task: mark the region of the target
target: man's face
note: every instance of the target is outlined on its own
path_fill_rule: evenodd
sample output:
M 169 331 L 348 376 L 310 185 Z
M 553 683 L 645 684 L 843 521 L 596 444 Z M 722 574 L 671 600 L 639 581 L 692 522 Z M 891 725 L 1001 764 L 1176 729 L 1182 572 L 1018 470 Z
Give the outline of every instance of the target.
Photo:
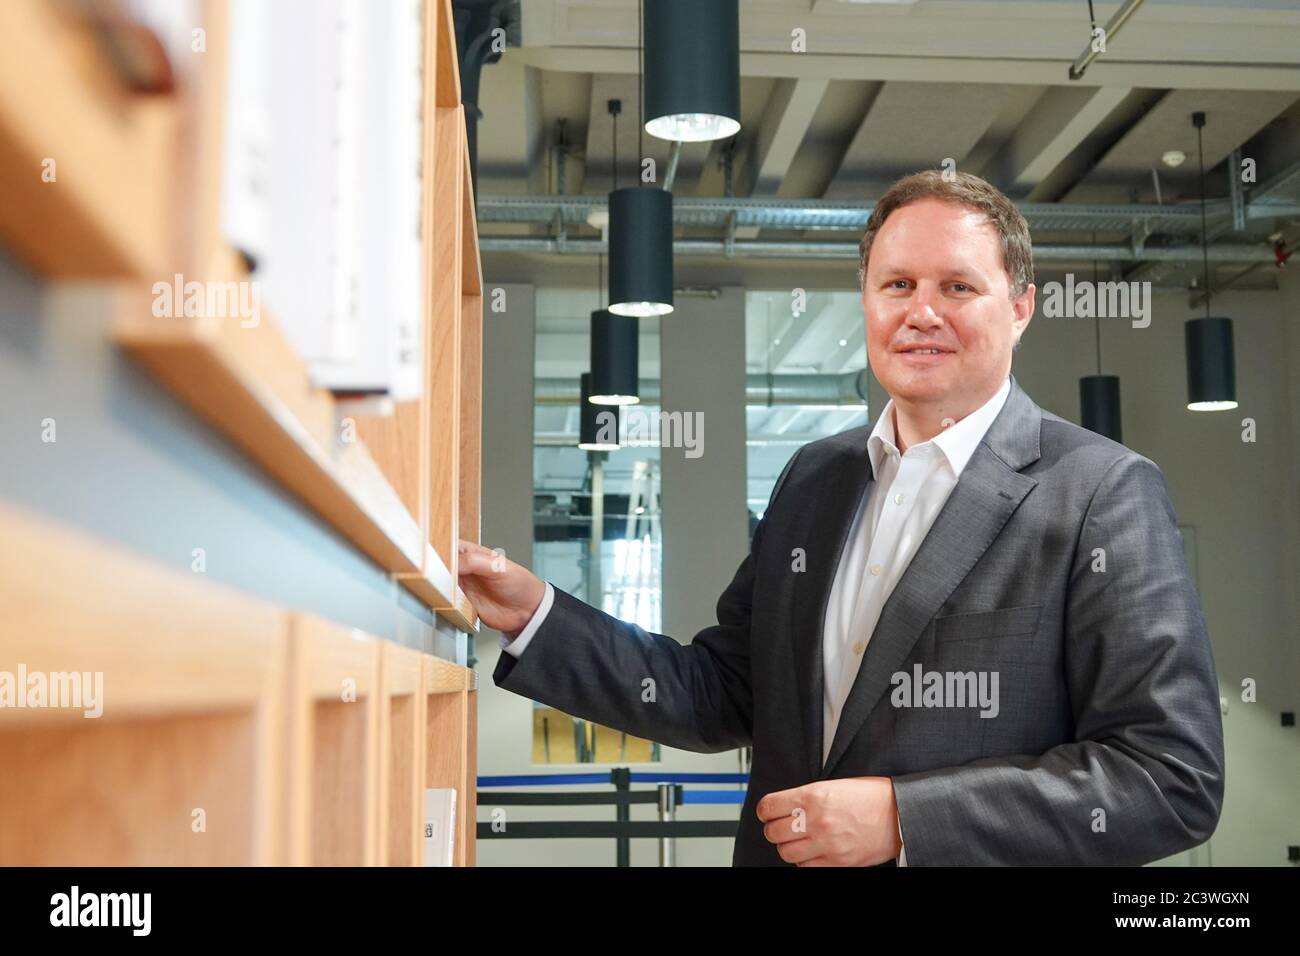
M 1013 348 L 1033 315 L 1035 287 L 1031 285 L 1016 300 L 1010 298 L 1011 280 L 1003 266 L 1000 242 L 995 228 L 978 211 L 936 199 L 922 199 L 892 212 L 873 239 L 862 295 L 870 366 L 885 390 L 899 403 L 927 406 L 960 417 L 975 409 L 996 391 L 1009 372 Z M 923 353 L 919 348 L 938 349 L 938 354 Z

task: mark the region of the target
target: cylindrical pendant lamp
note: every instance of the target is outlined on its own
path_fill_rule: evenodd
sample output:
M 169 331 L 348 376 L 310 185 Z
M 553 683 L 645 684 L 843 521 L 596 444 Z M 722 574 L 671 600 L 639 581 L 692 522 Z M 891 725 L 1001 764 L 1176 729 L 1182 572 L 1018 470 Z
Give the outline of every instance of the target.
M 603 407 L 592 404 L 589 400 L 591 389 L 591 373 L 583 372 L 580 378 L 580 424 L 579 449 L 591 451 L 612 451 L 620 448 L 619 437 L 621 413 L 619 407 Z
M 668 314 L 673 311 L 673 270 L 672 193 L 658 188 L 631 187 L 615 190 L 609 194 L 609 312 L 621 316 L 642 317 Z
M 645 65 L 645 130 L 652 135 L 670 141 L 696 142 L 723 139 L 735 135 L 740 130 L 739 0 L 645 0 L 643 18 Z
M 1206 124 L 1206 115 L 1202 110 L 1192 113 L 1192 125 L 1197 130 L 1201 204 L 1201 240 L 1203 255 L 1203 290 L 1205 317 L 1185 322 L 1185 348 L 1188 388 L 1188 409 L 1195 411 L 1214 411 L 1229 410 L 1237 407 L 1235 388 L 1235 366 L 1232 321 L 1227 318 L 1210 316 L 1210 300 L 1212 289 L 1210 280 L 1204 175 L 1203 129 Z
M 1236 408 L 1233 335 L 1232 321 L 1228 318 L 1211 317 L 1190 320 L 1185 323 L 1185 338 L 1188 390 L 1188 409 L 1196 411 L 1218 411 Z
M 1083 427 L 1122 444 L 1120 393 L 1120 378 L 1112 375 L 1091 375 L 1080 378 L 1081 420 Z
M 591 392 L 589 399 L 595 405 L 627 405 L 639 403 L 638 382 L 638 347 L 639 325 L 636 319 L 612 314 L 609 310 L 601 309 L 591 312 L 590 344 Z

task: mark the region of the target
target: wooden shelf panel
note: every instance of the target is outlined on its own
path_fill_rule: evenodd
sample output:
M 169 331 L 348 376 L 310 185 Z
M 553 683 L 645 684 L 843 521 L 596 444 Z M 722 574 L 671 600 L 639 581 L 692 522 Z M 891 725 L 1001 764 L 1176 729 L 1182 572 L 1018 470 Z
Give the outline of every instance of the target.
M 477 729 L 478 697 L 477 680 L 467 692 L 466 745 L 466 773 L 465 804 L 460 831 L 462 835 L 463 854 L 460 860 L 460 866 L 476 866 L 477 779 Z
M 462 295 L 460 314 L 460 368 L 461 386 L 458 494 L 458 533 L 461 538 L 478 543 L 481 539 L 480 517 L 481 497 L 481 453 L 483 302 L 480 295 Z
M 83 708 L 0 708 L 0 861 L 7 865 L 187 865 L 419 863 L 424 787 L 450 785 L 471 802 L 476 675 L 464 667 L 300 613 L 284 611 L 176 569 L 164 567 L 59 524 L 0 506 L 0 597 L 12 626 L 0 631 L 0 670 L 13 674 L 102 672 L 102 715 L 86 720 Z M 50 567 L 68 568 L 69 555 L 85 565 L 81 575 L 52 575 Z M 458 835 L 461 863 L 472 858 L 472 831 Z M 429 701 L 437 701 L 437 720 L 429 720 Z
M 455 32 L 451 0 L 429 0 L 429 4 L 435 9 L 434 15 L 437 33 L 434 62 L 435 90 L 435 102 L 438 107 L 457 107 L 462 100 Z
M 62 5 L 39 0 L 6 0 L 0 4 L 0 182 L 4 183 L 4 201 L 0 203 L 0 239 L 37 274 L 60 278 L 160 277 L 172 242 L 173 159 L 178 127 L 175 100 L 129 95 L 82 20 Z M 53 161 L 53 181 L 45 181 L 46 160 Z
M 463 171 L 462 250 L 462 294 L 481 296 L 483 291 L 481 256 L 478 237 L 476 208 L 472 173 L 468 152 L 468 142 L 466 137 Z
M 476 761 L 471 748 L 475 747 L 476 703 L 476 678 L 473 672 L 431 657 L 426 659 L 426 717 L 427 735 L 425 787 L 430 788 L 450 788 L 456 790 L 455 830 L 453 860 L 455 866 L 471 865 L 475 830 Z
M 6 866 L 178 866 L 233 866 L 276 863 L 275 832 L 259 825 L 258 808 L 268 801 L 258 793 L 258 740 L 262 733 L 252 712 L 244 711 L 76 725 L 32 731 L 0 730 L 0 753 L 6 769 L 0 780 L 0 860 Z
M 237 319 L 180 319 L 152 317 L 145 297 L 123 293 L 115 339 L 126 352 L 293 493 L 298 495 L 358 548 L 434 609 L 462 630 L 473 628 L 473 613 L 441 554 L 427 545 L 418 524 L 371 456 L 365 441 L 343 442 L 331 395 L 312 386 L 306 370 L 265 314 L 255 328 L 243 328 Z M 370 427 L 394 443 L 409 432 L 409 418 L 388 428 L 358 421 L 359 436 Z
M 427 541 L 429 514 L 427 440 L 427 409 L 424 401 L 397 402 L 392 415 L 354 415 L 359 436 L 420 530 L 420 541 Z
M 193 575 L 166 568 L 57 524 L 0 506 L 0 600 L 6 609 L 6 626 L 0 632 L 0 671 L 39 674 L 53 687 L 53 675 L 80 674 L 85 687 L 97 682 L 101 715 L 87 719 L 86 697 L 64 710 L 0 708 L 0 861 L 7 865 L 237 865 L 278 863 L 283 850 L 277 808 L 281 799 L 284 732 L 282 693 L 288 667 L 285 619 L 276 609 Z
M 287 706 L 292 763 L 283 822 L 288 836 L 290 862 L 317 865 L 374 865 L 379 862 L 380 810 L 380 642 L 305 614 L 294 614 L 291 619 L 290 676 Z
M 386 642 L 382 646 L 380 752 L 384 762 L 381 774 L 381 807 L 385 815 L 380 828 L 385 837 L 380 848 L 384 855 L 380 862 L 386 865 L 414 866 L 422 863 L 423 784 L 425 768 L 426 696 L 423 692 L 423 658 L 417 651 Z
M 13 673 L 20 663 L 31 673 L 102 673 L 104 718 L 123 720 L 168 714 L 205 713 L 257 706 L 280 676 L 284 622 L 276 608 L 216 585 L 199 574 L 182 574 L 55 523 L 0 505 L 0 602 L 5 624 L 0 630 L 0 669 Z M 85 722 L 80 711 L 0 708 L 0 726 L 67 721 Z
M 430 251 L 432 265 L 433 289 L 426 364 L 429 374 L 427 392 L 431 409 L 430 444 L 431 486 L 430 543 L 444 565 L 456 576 L 459 515 L 461 373 L 461 286 L 463 242 L 464 183 L 465 131 L 463 106 L 436 109 L 434 137 L 434 177 L 433 204 L 437 214 Z
M 344 442 L 336 436 L 333 406 L 329 395 L 311 387 L 306 372 L 265 315 L 256 328 L 242 328 L 237 319 L 156 319 L 142 309 L 138 300 L 117 325 L 116 341 L 135 359 L 290 490 L 303 499 L 379 565 L 395 573 L 420 570 L 422 555 L 419 528 L 370 456 L 363 442 Z

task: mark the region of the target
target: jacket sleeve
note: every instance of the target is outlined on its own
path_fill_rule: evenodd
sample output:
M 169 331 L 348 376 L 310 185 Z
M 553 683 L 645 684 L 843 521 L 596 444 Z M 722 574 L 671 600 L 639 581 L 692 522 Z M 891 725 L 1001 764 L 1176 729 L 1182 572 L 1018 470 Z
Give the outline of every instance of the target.
M 1075 721 L 1075 740 L 1042 753 L 976 760 L 968 764 L 895 777 L 894 788 L 909 864 L 1076 864 L 1141 865 L 1192 847 L 1208 839 L 1218 822 L 1224 787 L 1223 733 L 1212 652 L 1197 595 L 1191 581 L 1163 474 L 1150 460 L 1131 453 L 1113 463 L 1103 477 L 1085 514 L 1071 570 L 1064 631 L 1066 679 Z
M 720 752 L 752 743 L 753 708 L 749 661 L 750 621 L 755 562 L 766 522 L 760 519 L 748 553 L 717 602 L 717 623 L 697 633 L 690 644 L 623 622 L 555 587 L 552 609 L 519 659 L 503 652 L 492 676 L 498 686 L 590 721 L 686 751 Z M 777 480 L 768 506 L 774 502 L 799 453 L 794 454 Z

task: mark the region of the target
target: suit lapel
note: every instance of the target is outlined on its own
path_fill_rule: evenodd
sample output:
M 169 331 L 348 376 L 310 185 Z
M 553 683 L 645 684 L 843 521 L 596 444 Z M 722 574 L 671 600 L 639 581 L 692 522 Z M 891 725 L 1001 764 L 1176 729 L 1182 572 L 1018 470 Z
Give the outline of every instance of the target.
M 1041 412 L 1013 380 L 1007 402 L 973 455 L 941 511 L 884 606 L 847 699 L 825 767 L 815 777 L 828 776 L 889 686 L 890 676 L 901 668 L 925 628 L 995 539 L 1037 481 L 1018 470 L 1039 458 Z
M 811 523 L 805 533 L 806 571 L 796 575 L 793 623 L 795 678 L 798 690 L 810 779 L 816 779 L 823 751 L 823 647 L 824 621 L 833 580 L 860 500 L 873 479 L 866 438 L 871 433 L 866 429 L 855 429 L 861 436 L 859 445 L 844 449 L 844 458 L 818 475 L 810 475 L 810 486 L 815 489 Z

